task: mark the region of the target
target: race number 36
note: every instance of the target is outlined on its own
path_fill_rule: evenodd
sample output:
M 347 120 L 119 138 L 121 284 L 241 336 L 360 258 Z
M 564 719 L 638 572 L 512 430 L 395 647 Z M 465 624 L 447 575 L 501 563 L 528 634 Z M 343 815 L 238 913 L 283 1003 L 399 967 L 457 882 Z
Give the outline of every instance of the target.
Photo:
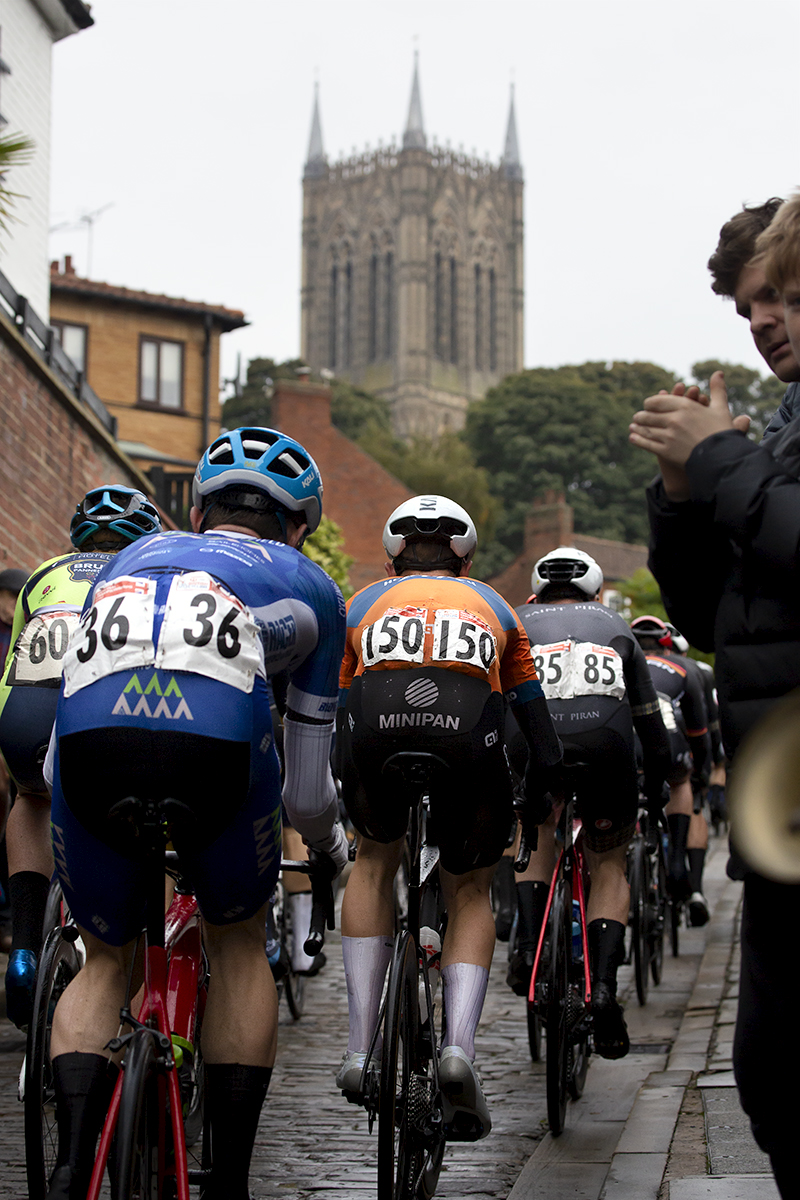
M 206 572 L 190 572 L 175 577 L 171 584 L 158 643 L 155 665 L 166 670 L 182 670 L 205 675 L 247 692 L 251 691 L 255 674 L 263 669 L 261 645 L 255 620 L 247 607 Z
M 461 610 L 437 610 L 434 622 L 432 660 L 449 661 L 471 665 L 488 672 L 496 658 L 496 641 L 490 628 L 474 615 Z
M 67 696 L 108 674 L 144 666 L 152 662 L 155 650 L 152 638 L 156 588 L 155 580 L 121 576 L 101 585 L 95 590 L 93 606 L 81 617 L 80 627 L 71 639 L 64 663 L 65 692 Z

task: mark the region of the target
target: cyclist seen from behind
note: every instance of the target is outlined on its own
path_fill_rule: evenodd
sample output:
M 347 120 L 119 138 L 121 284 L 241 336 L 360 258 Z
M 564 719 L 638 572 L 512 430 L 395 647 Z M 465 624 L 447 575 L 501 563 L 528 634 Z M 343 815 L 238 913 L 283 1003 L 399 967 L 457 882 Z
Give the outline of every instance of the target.
M 409 800 L 402 787 L 380 773 L 388 757 L 402 750 L 434 752 L 448 763 L 448 775 L 431 787 L 432 812 L 440 854 L 440 873 L 448 920 L 441 961 L 446 1027 L 439 1070 L 448 1136 L 453 1140 L 475 1140 L 488 1134 L 492 1124 L 474 1067 L 474 1039 L 486 992 L 495 936 L 489 893 L 492 876 L 505 846 L 512 817 L 512 783 L 503 744 L 504 697 L 510 702 L 530 754 L 525 780 L 525 819 L 537 825 L 551 809 L 550 792 L 559 789 L 561 752 L 522 627 L 509 605 L 488 585 L 468 579 L 477 540 L 474 524 L 465 509 L 441 496 L 418 496 L 402 504 L 390 516 L 384 531 L 388 579 L 369 585 L 349 600 L 346 649 L 341 676 L 339 739 L 344 802 L 359 835 L 358 854 L 347 885 L 342 914 L 343 949 L 350 1019 L 348 1048 L 336 1078 L 346 1097 L 357 1102 L 360 1076 L 377 1021 L 384 978 L 391 954 L 394 923 L 393 880 L 401 858 L 409 816 Z
M 627 849 L 637 821 L 639 794 L 634 732 L 639 735 L 644 754 L 645 791 L 650 802 L 661 805 L 663 782 L 670 763 L 669 745 L 645 659 L 624 619 L 598 601 L 604 575 L 593 557 L 573 547 L 560 547 L 537 561 L 532 574 L 533 600 L 516 610 L 527 635 L 555 727 L 564 745 L 565 763 L 586 763 L 588 769 L 576 775 L 577 816 L 581 818 L 591 885 L 586 912 L 592 986 L 592 1009 L 595 1050 L 605 1058 L 621 1058 L 629 1051 L 629 1040 L 622 1010 L 616 998 L 618 968 L 623 960 L 630 894 L 626 876 Z M 517 994 L 527 995 L 555 862 L 555 826 L 558 813 L 554 812 L 524 875 L 518 878 L 518 944 L 509 966 L 508 983 Z M 513 767 L 521 774 L 525 768 L 525 746 L 509 731 L 509 750 Z
M 268 428 L 231 430 L 214 441 L 199 463 L 193 484 L 192 533 L 164 533 L 122 553 L 103 571 L 91 592 L 78 633 L 69 644 L 56 726 L 53 799 L 53 834 L 58 875 L 87 947 L 87 963 L 60 999 L 54 1018 L 51 1041 L 59 1126 L 59 1154 L 49 1200 L 84 1197 L 115 1071 L 104 1048 L 117 1031 L 131 954 L 143 922 L 143 871 L 129 823 L 115 821 L 111 809 L 124 798 L 180 801 L 186 815 L 173 815 L 170 834 L 203 916 L 210 980 L 201 1036 L 205 1073 L 205 1108 L 213 1145 L 212 1175 L 204 1190 L 205 1200 L 247 1200 L 249 1162 L 275 1055 L 278 997 L 264 950 L 265 911 L 280 867 L 281 783 L 270 718 L 267 676 L 287 668 L 290 673 L 284 734 L 286 773 L 283 797 L 290 820 L 311 846 L 334 857 L 340 871 L 347 857 L 329 760 L 344 630 L 344 602 L 333 580 L 298 550 L 321 518 L 322 483 L 315 463 L 298 442 Z
M 20 1029 L 28 1028 L 37 963 L 41 951 L 46 903 L 54 866 L 50 834 L 50 797 L 41 771 L 54 722 L 65 655 L 70 635 L 77 626 L 85 598 L 99 573 L 120 549 L 161 530 L 160 514 L 143 492 L 121 485 L 109 484 L 90 490 L 76 508 L 68 531 L 75 551 L 43 562 L 27 580 L 18 598 L 14 618 L 10 654 L 0 688 L 0 745 L 18 792 L 6 826 L 12 930 L 12 945 L 5 979 L 7 1015 Z
M 671 847 L 668 868 L 668 882 L 672 895 L 680 901 L 688 899 L 689 923 L 694 926 L 704 926 L 709 918 L 708 905 L 702 893 L 702 874 L 708 840 L 708 827 L 703 813 L 694 813 L 694 793 L 708 784 L 712 761 L 711 741 L 703 678 L 694 661 L 674 652 L 672 648 L 673 636 L 665 622 L 656 616 L 643 615 L 631 621 L 631 629 L 644 652 L 653 682 L 662 704 L 662 713 L 670 736 L 672 765 L 668 778 L 670 797 L 666 810 L 670 832 Z

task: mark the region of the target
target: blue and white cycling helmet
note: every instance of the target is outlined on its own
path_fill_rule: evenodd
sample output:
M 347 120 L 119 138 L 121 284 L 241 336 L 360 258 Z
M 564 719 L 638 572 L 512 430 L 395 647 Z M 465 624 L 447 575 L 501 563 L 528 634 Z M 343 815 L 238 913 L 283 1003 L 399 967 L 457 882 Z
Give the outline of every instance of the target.
M 243 487 L 267 494 L 291 512 L 301 515 L 312 534 L 317 528 L 321 520 L 323 484 L 317 465 L 305 449 L 294 439 L 278 431 L 260 426 L 227 431 L 213 442 L 199 462 L 192 485 L 193 504 L 201 511 L 215 493 Z
M 91 489 L 77 507 L 70 524 L 70 539 L 75 549 L 81 549 L 88 540 L 101 531 L 112 531 L 119 534 L 128 542 L 134 542 L 140 538 L 161 532 L 162 524 L 158 510 L 142 491 L 115 484 L 110 484 Z

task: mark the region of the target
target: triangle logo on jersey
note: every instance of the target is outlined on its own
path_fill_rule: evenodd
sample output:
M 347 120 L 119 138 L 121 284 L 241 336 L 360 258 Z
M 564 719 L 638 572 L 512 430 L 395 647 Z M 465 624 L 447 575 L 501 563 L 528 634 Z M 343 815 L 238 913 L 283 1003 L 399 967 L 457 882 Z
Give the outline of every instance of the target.
M 170 677 L 167 687 L 163 688 L 156 672 L 144 690 L 135 673 L 120 694 L 112 710 L 112 715 L 125 716 L 144 716 L 148 718 L 176 720 L 182 718 L 193 721 L 194 717 L 186 701 L 174 676 Z M 154 694 L 160 698 L 156 707 L 152 710 L 146 696 Z M 140 697 L 132 709 L 127 694 L 133 692 Z M 173 711 L 166 699 L 172 696 L 177 697 L 179 702 Z

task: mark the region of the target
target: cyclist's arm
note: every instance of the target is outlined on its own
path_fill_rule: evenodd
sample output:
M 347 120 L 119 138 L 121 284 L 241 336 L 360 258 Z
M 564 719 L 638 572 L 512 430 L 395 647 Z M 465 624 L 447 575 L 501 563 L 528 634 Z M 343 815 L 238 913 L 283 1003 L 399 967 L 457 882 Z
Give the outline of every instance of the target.
M 669 737 L 663 721 L 657 696 L 645 655 L 637 643 L 631 642 L 629 655 L 623 662 L 623 671 L 634 727 L 642 744 L 644 768 L 648 794 L 659 794 L 663 782 L 669 773 L 672 761 Z
M 694 676 L 687 673 L 684 692 L 680 702 L 681 711 L 686 725 L 686 732 L 692 755 L 695 775 L 703 782 L 707 782 L 711 768 L 711 742 L 708 730 L 708 719 L 702 691 L 699 683 Z
M 517 615 L 513 613 L 516 624 L 507 634 L 507 642 L 500 666 L 500 677 L 503 691 L 528 746 L 529 754 L 527 775 L 534 770 L 542 773 L 542 783 L 552 780 L 560 767 L 563 753 L 561 743 L 556 733 L 533 661 L 529 638 Z M 546 785 L 543 790 L 551 790 Z

